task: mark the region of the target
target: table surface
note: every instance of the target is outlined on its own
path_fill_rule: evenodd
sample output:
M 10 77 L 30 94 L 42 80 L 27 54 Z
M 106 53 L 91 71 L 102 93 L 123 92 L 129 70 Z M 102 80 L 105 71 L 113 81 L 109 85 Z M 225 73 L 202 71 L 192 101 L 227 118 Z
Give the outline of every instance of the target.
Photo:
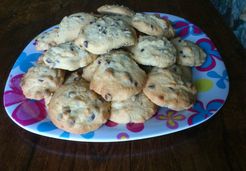
M 190 129 L 176 133 L 159 137 L 136 141 L 117 143 L 100 143 L 70 142 L 43 137 L 27 132 L 12 122 L 5 112 L 1 97 L 0 132 L 0 170 L 107 170 L 226 170 L 246 170 L 246 98 L 245 94 L 246 80 L 245 60 L 246 58 L 245 51 L 235 37 L 232 32 L 225 24 L 222 18 L 208 0 L 158 0 L 152 1 L 128 0 L 108 1 L 90 0 L 77 1 L 59 0 L 42 1 L 38 0 L 1 0 L 0 5 L 0 61 L 1 95 L 9 72 L 16 59 L 28 42 L 43 30 L 58 23 L 65 16 L 80 11 L 95 12 L 97 8 L 105 3 L 112 4 L 122 4 L 127 6 L 136 11 L 153 11 L 173 14 L 187 19 L 200 27 L 213 40 L 219 51 L 223 59 L 228 70 L 230 81 L 230 90 L 228 98 L 225 105 L 216 115 L 206 122 L 200 125 Z

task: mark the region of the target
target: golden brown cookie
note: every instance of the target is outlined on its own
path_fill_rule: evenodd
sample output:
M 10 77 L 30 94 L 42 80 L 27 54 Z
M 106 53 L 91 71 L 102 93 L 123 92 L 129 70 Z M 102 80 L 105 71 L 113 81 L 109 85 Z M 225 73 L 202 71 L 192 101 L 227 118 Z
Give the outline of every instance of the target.
M 81 13 L 77 13 L 67 16 L 64 17 L 59 25 L 59 30 L 58 34 L 62 42 L 72 41 L 76 39 L 78 36 L 81 30 L 82 29 L 87 25 L 90 23 L 95 22 L 96 18 L 94 15 L 83 12 L 79 12 Z
M 71 71 L 73 71 L 77 69 L 85 66 L 89 64 L 95 60 L 96 59 L 96 55 L 90 53 L 83 49 L 82 49 L 71 42 L 66 42 L 53 47 L 52 47 L 45 52 L 44 55 L 43 59 L 46 65 L 52 68 L 56 68 Z
M 93 77 L 94 74 L 98 67 L 101 62 L 101 58 L 97 58 L 97 59 L 87 66 L 83 68 L 83 71 L 82 76 L 85 80 L 90 82 Z
M 105 102 L 102 98 L 94 92 L 89 89 L 89 83 L 80 78 L 79 80 L 62 85 L 59 89 L 57 89 L 50 101 L 48 109 L 48 114 L 52 122 L 59 128 L 68 132 L 77 134 L 81 134 L 96 130 L 104 124 L 108 120 L 110 113 L 110 103 Z
M 65 72 L 61 70 L 57 69 L 52 69 L 45 65 L 40 61 L 39 61 L 37 65 L 30 68 L 26 74 L 24 76 L 21 81 L 21 86 L 23 93 L 27 99 L 28 98 L 38 100 L 45 98 L 47 98 L 59 87 L 60 87 L 64 80 L 64 78 Z
M 60 39 L 58 34 L 59 30 L 60 29 L 56 28 L 49 31 L 45 32 L 44 32 L 37 36 L 36 40 L 36 44 L 35 46 L 37 50 L 46 50 L 53 46 L 55 46 L 60 43 L 62 43 L 62 40 Z
M 126 7 L 122 5 L 121 6 L 119 5 L 104 5 L 100 7 L 96 10 L 100 13 L 105 14 L 116 14 L 130 16 L 130 17 L 134 15 L 135 13 L 133 11 Z
M 177 63 L 181 65 L 188 66 L 198 66 L 202 65 L 206 58 L 206 54 L 199 46 L 192 42 L 187 40 L 183 40 L 180 38 L 176 38 L 172 40 L 172 42 L 175 46 L 176 47 L 178 52 L 177 55 Z
M 143 123 L 154 115 L 157 108 L 157 106 L 153 103 L 141 92 L 141 93 L 131 97 L 123 101 L 113 101 L 111 105 L 111 111 L 110 120 L 113 121 L 117 123 L 127 123 L 131 122 L 136 123 Z
M 173 28 L 171 24 L 168 20 L 157 17 L 156 15 L 150 14 L 136 13 L 132 20 L 132 26 L 138 30 L 139 31 L 149 35 L 156 36 L 163 36 L 167 38 L 171 38 L 175 36 L 175 33 Z
M 154 67 L 152 71 L 149 73 L 147 82 L 143 90 L 145 94 L 151 101 L 159 106 L 163 107 L 167 107 L 174 110 L 178 111 L 190 108 L 192 106 L 196 99 L 196 89 L 194 85 L 192 83 L 192 78 L 191 69 L 187 67 L 183 66 L 180 66 L 174 65 L 170 67 L 165 69 Z
M 98 19 L 93 23 L 86 26 L 79 35 L 79 36 L 75 41 L 76 45 L 84 48 L 88 51 L 94 54 L 104 54 L 108 52 L 113 49 L 116 49 L 122 47 L 131 46 L 135 44 L 136 40 L 136 33 L 134 29 L 127 24 L 123 20 L 119 20 L 113 17 L 108 16 L 104 16 Z
M 137 65 L 131 57 L 129 53 L 122 51 L 113 51 L 109 53 L 104 55 L 103 55 L 97 60 L 95 62 L 98 66 L 91 80 L 90 84 L 90 88 L 102 96 L 105 100 L 110 101 L 118 101 L 125 100 L 130 97 L 139 93 L 142 89 L 145 83 L 146 79 L 146 75 L 144 71 Z
M 145 65 L 155 66 L 164 68 L 173 65 L 176 61 L 176 57 L 177 53 L 175 48 L 173 44 L 168 40 L 164 37 L 160 38 L 161 37 L 151 36 L 140 36 L 138 41 L 135 46 L 131 47 L 130 50 L 133 54 L 133 59 L 140 64 Z

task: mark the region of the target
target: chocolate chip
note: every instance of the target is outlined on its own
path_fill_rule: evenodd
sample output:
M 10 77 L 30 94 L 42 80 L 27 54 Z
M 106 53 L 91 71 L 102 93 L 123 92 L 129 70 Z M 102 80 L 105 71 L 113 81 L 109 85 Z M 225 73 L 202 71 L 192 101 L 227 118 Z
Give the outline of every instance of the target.
M 107 34 L 107 31 L 105 30 L 102 31 L 103 34 Z
M 173 91 L 175 90 L 171 87 L 167 87 L 171 90 Z
M 49 58 L 48 57 L 45 61 L 48 63 L 52 63 L 52 60 Z
M 105 100 L 107 101 L 111 101 L 112 99 L 112 97 L 110 93 L 107 93 L 104 97 Z
M 78 75 L 82 75 L 83 73 L 83 68 L 81 68 L 77 70 Z
M 98 31 L 100 32 L 105 31 L 106 31 L 107 27 L 103 26 L 100 26 Z
M 155 89 L 155 84 L 150 84 L 149 83 L 148 88 L 153 89 Z
M 183 52 L 184 51 L 180 51 L 178 52 L 182 54 Z
M 183 55 L 184 58 L 186 58 L 186 55 Z
M 98 25 L 97 23 L 97 27 L 100 27 L 99 23 Z
M 136 88 L 138 86 L 138 82 L 135 81 L 134 84 Z
M 100 59 L 99 61 L 98 59 L 97 64 L 99 64 L 100 66 L 101 62 Z
M 105 60 L 108 65 L 109 65 L 111 61 L 108 59 Z
M 89 23 L 89 24 L 93 24 L 95 22 L 92 21 L 90 22 Z
M 83 45 L 86 49 L 88 46 L 88 41 L 84 41 L 83 44 Z
M 39 79 L 38 80 L 39 82 L 43 82 L 45 80 Z
M 94 113 L 91 113 L 87 120 L 88 122 L 92 122 L 95 118 L 96 117 Z
M 107 68 L 105 71 L 111 75 L 115 74 L 114 73 L 114 69 L 112 68 Z
M 143 49 L 139 50 L 142 52 L 145 50 Z
M 74 16 L 83 20 L 83 17 L 78 15 L 79 16 Z
M 125 78 L 127 79 L 132 83 L 133 83 L 133 79 L 131 75 L 127 72 L 125 72 Z
M 80 80 L 80 77 L 78 76 L 74 78 L 74 81 L 76 81 Z
M 71 118 L 67 120 L 69 121 L 68 122 L 69 126 L 71 126 L 75 124 L 75 120 Z
M 157 97 L 161 100 L 164 100 L 164 96 L 159 96 Z
M 151 26 L 151 29 L 153 29 L 153 25 L 149 25 Z
M 133 83 L 133 80 L 131 76 L 129 74 L 129 78 L 128 78 L 131 83 Z
M 62 110 L 64 114 L 65 113 L 71 113 L 71 110 L 69 106 L 63 106 Z
M 74 48 L 72 47 L 69 48 L 71 49 L 69 50 L 74 51 Z
M 178 42 L 181 42 L 183 40 L 179 39 Z

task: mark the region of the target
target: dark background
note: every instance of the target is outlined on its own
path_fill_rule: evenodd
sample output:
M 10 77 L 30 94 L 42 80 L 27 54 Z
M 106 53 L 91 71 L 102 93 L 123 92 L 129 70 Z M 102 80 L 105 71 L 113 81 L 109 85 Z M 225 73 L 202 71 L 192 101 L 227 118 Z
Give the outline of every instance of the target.
M 242 47 L 229 28 L 225 24 L 222 18 L 208 0 L 148 0 L 141 1 L 123 0 L 114 1 L 90 0 L 71 1 L 67 0 L 52 0 L 48 1 L 32 0 L 0 0 L 0 60 L 1 96 L 9 72 L 16 59 L 26 45 L 39 33 L 49 27 L 59 23 L 64 16 L 80 11 L 91 12 L 95 12 L 100 5 L 106 4 L 122 4 L 138 12 L 147 11 L 151 11 L 168 13 L 182 17 L 187 19 L 201 28 L 212 39 L 219 51 L 227 67 L 230 80 L 230 90 L 228 98 L 224 106 L 216 115 L 206 122 L 198 126 L 187 130 L 164 136 L 137 141 L 117 143 L 98 143 L 70 142 L 43 137 L 27 132 L 12 122 L 5 112 L 1 97 L 0 120 L 0 170 L 104 170 L 204 170 L 246 170 L 246 114 L 245 109 L 246 104 L 245 91 L 246 84 L 245 51 Z

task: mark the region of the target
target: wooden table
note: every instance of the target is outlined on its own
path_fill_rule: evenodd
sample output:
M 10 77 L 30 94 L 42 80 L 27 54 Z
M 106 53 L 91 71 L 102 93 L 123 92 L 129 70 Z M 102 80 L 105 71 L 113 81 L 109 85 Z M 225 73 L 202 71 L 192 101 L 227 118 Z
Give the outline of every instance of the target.
M 137 141 L 118 143 L 97 143 L 71 142 L 53 139 L 35 135 L 24 130 L 11 121 L 4 109 L 1 98 L 0 133 L 0 170 L 104 170 L 189 170 L 246 170 L 246 77 L 246 58 L 245 51 L 236 39 L 232 32 L 224 23 L 222 18 L 209 1 L 201 0 L 158 0 L 152 1 L 128 0 L 108 1 L 88 0 L 78 1 L 56 0 L 45 1 L 35 0 L 1 0 L 0 5 L 0 61 L 1 95 L 9 72 L 16 59 L 27 43 L 35 36 L 43 30 L 55 24 L 59 23 L 63 16 L 80 11 L 96 11 L 97 7 L 105 3 L 111 4 L 116 3 L 123 4 L 137 11 L 155 11 L 168 13 L 183 17 L 189 20 L 202 28 L 214 42 L 222 56 L 228 70 L 230 81 L 230 93 L 225 105 L 215 116 L 208 121 L 191 129 L 164 136 Z

